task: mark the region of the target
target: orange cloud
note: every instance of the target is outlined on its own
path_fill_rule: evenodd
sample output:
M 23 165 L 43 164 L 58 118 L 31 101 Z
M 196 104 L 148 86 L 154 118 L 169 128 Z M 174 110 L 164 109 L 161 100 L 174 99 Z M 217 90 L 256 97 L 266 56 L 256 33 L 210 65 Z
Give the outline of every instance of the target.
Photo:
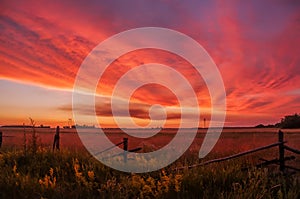
M 45 2 L 41 3 L 28 1 L 24 2 L 4 1 L 1 6 L 0 28 L 1 32 L 0 41 L 0 78 L 20 82 L 27 82 L 44 87 L 71 90 L 78 70 L 83 60 L 96 45 L 113 34 L 132 28 L 144 26 L 158 26 L 178 30 L 190 36 L 204 46 L 216 63 L 222 75 L 226 89 L 228 114 L 227 121 L 229 125 L 253 125 L 261 121 L 274 122 L 284 115 L 299 111 L 300 61 L 299 57 L 300 49 L 300 22 L 300 4 L 296 2 L 271 1 L 231 2 L 225 3 L 221 1 L 197 2 L 190 3 L 166 1 L 148 2 L 136 2 L 135 8 L 123 3 L 108 2 L 104 3 L 93 1 L 89 4 L 84 1 Z M 203 79 L 187 61 L 171 53 L 159 50 L 147 49 L 128 53 L 115 60 L 109 67 L 99 82 L 97 91 L 99 95 L 109 96 L 119 78 L 125 73 L 138 65 L 156 62 L 170 66 L 177 70 L 187 78 L 197 95 L 200 106 L 204 108 L 206 116 L 210 114 L 210 97 Z M 146 121 L 148 116 L 147 107 L 154 103 L 177 107 L 178 103 L 172 94 L 164 88 L 150 84 L 138 90 L 132 97 L 132 116 Z M 109 109 L 101 109 L 98 114 L 106 117 L 110 116 Z M 174 110 L 168 114 L 169 119 L 178 119 L 178 114 Z M 1 87 L 5 87 L 8 83 L 2 83 Z M 164 78 L 162 75 L 156 78 Z

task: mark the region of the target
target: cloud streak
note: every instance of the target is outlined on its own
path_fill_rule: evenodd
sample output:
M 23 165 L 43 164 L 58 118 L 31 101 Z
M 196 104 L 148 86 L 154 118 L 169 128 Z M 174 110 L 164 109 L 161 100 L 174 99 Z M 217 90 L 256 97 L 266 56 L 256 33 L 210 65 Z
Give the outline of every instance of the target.
M 277 1 L 223 2 L 218 0 L 206 2 L 190 1 L 189 3 L 168 1 L 135 1 L 135 7 L 124 2 L 114 1 L 103 3 L 92 1 L 88 4 L 84 1 L 50 1 L 42 3 L 32 2 L 3 1 L 1 8 L 0 27 L 0 78 L 9 80 L 27 82 L 45 87 L 72 90 L 76 74 L 83 60 L 97 44 L 112 35 L 131 28 L 147 26 L 156 26 L 174 29 L 190 36 L 201 44 L 208 52 L 216 63 L 222 75 L 225 85 L 227 96 L 228 124 L 235 125 L 252 125 L 262 120 L 274 122 L 284 115 L 299 111 L 300 102 L 298 93 L 300 82 L 300 37 L 300 3 L 296 1 Z M 118 79 L 125 73 L 138 65 L 155 62 L 170 66 L 177 70 L 189 80 L 198 97 L 198 102 L 205 110 L 204 114 L 209 115 L 210 99 L 208 91 L 203 80 L 186 60 L 167 52 L 149 49 L 129 53 L 115 60 L 104 74 L 98 85 L 98 94 L 110 95 Z M 148 119 L 148 106 L 155 103 L 160 103 L 166 106 L 178 107 L 178 103 L 174 95 L 165 88 L 154 85 L 149 85 L 139 89 L 133 96 L 132 116 L 141 119 Z M 98 114 L 107 117 L 111 116 L 109 110 L 105 108 L 99 110 Z M 169 113 L 169 119 L 178 119 L 178 114 L 174 110 Z M 172 78 L 162 75 L 154 78 Z M 3 82 L 0 86 L 4 88 L 7 84 Z M 242 115 L 246 119 L 239 119 L 238 115 Z M 137 78 L 143 78 L 141 73 Z M 110 53 L 103 50 L 103 54 Z M 87 75 L 86 81 L 90 80 Z M 70 109 L 61 109 L 66 111 Z

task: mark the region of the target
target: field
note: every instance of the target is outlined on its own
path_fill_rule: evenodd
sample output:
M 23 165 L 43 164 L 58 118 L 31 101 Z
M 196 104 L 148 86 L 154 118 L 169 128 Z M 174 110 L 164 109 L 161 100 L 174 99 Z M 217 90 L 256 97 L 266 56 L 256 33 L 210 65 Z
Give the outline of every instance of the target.
M 177 169 L 177 168 L 255 148 L 277 142 L 277 135 L 278 129 L 257 129 L 253 128 L 231 129 L 224 129 L 218 142 L 211 153 L 202 160 L 198 160 L 197 153 L 207 130 L 201 128 L 188 151 L 177 161 L 164 169 L 150 173 L 138 174 L 120 172 L 103 165 L 93 158 L 84 148 L 76 132 L 72 129 L 61 129 L 61 150 L 52 152 L 52 146 L 55 129 L 46 129 L 36 128 L 37 142 L 37 148 L 32 144 L 32 129 L 25 128 L 26 140 L 26 150 L 24 150 L 24 128 L 1 128 L 3 135 L 3 140 L 0 157 L 0 167 L 1 171 L 0 178 L 0 198 L 138 198 L 300 198 L 300 173 L 293 174 L 289 172 L 284 174 L 278 171 L 277 165 L 256 169 L 255 164 L 260 163 L 259 158 L 272 159 L 278 157 L 278 148 L 269 149 L 263 152 L 220 163 L 216 163 L 191 169 Z M 174 130 L 167 129 L 153 137 L 145 139 L 135 139 L 129 136 L 129 148 L 142 147 L 142 151 L 152 151 L 161 148 L 173 138 Z M 288 145 L 294 148 L 300 148 L 300 129 L 294 130 L 283 130 Z M 117 143 L 128 136 L 118 130 L 107 129 L 106 133 L 112 142 Z M 290 164 L 300 169 L 299 155 Z M 90 129 L 86 131 L 96 131 Z
M 279 129 L 273 128 L 228 128 L 223 130 L 219 140 L 211 153 L 222 153 L 243 151 L 277 142 L 278 138 L 277 134 Z M 138 139 L 127 135 L 118 129 L 105 129 L 106 134 L 112 142 L 117 143 L 122 141 L 123 137 L 129 137 L 129 148 L 133 148 L 139 146 L 144 146 L 151 147 L 155 150 L 162 147 L 166 144 L 171 141 L 174 136 L 174 130 L 176 133 L 176 129 L 165 129 L 153 137 L 144 139 Z M 29 142 L 32 132 L 32 128 L 0 128 L 0 131 L 3 132 L 3 142 L 2 147 L 7 148 L 18 148 L 22 147 L 24 140 L 24 130 L 26 134 L 27 140 Z M 74 149 L 83 149 L 84 147 L 81 142 L 75 129 L 60 129 L 60 143 L 62 148 L 73 150 Z M 55 128 L 47 129 L 49 128 L 35 128 L 36 133 L 39 144 L 44 147 L 51 147 L 53 142 L 55 132 Z M 284 129 L 285 139 L 287 141 L 289 146 L 296 148 L 300 148 L 300 129 Z M 199 129 L 196 137 L 192 145 L 189 149 L 189 152 L 194 152 L 199 150 L 207 129 Z M 86 129 L 85 132 L 97 132 L 97 129 Z M 147 130 L 134 130 L 143 133 L 147 133 Z

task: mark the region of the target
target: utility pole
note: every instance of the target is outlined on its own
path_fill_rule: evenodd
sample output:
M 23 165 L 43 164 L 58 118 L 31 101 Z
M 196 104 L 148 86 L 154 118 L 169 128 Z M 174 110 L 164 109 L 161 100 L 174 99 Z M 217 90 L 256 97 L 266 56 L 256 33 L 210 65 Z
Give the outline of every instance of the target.
M 72 123 L 72 119 L 70 117 L 68 120 L 68 125 L 71 129 Z

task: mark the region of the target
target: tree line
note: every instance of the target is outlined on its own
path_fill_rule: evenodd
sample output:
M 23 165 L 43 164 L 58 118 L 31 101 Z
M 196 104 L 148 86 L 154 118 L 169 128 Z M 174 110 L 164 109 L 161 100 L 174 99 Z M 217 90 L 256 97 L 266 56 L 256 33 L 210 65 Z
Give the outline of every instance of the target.
M 266 125 L 260 124 L 255 127 L 260 128 L 288 128 L 292 129 L 296 128 L 300 128 L 300 115 L 296 113 L 293 115 L 287 115 L 282 118 L 280 122 L 273 125 L 272 124 Z

